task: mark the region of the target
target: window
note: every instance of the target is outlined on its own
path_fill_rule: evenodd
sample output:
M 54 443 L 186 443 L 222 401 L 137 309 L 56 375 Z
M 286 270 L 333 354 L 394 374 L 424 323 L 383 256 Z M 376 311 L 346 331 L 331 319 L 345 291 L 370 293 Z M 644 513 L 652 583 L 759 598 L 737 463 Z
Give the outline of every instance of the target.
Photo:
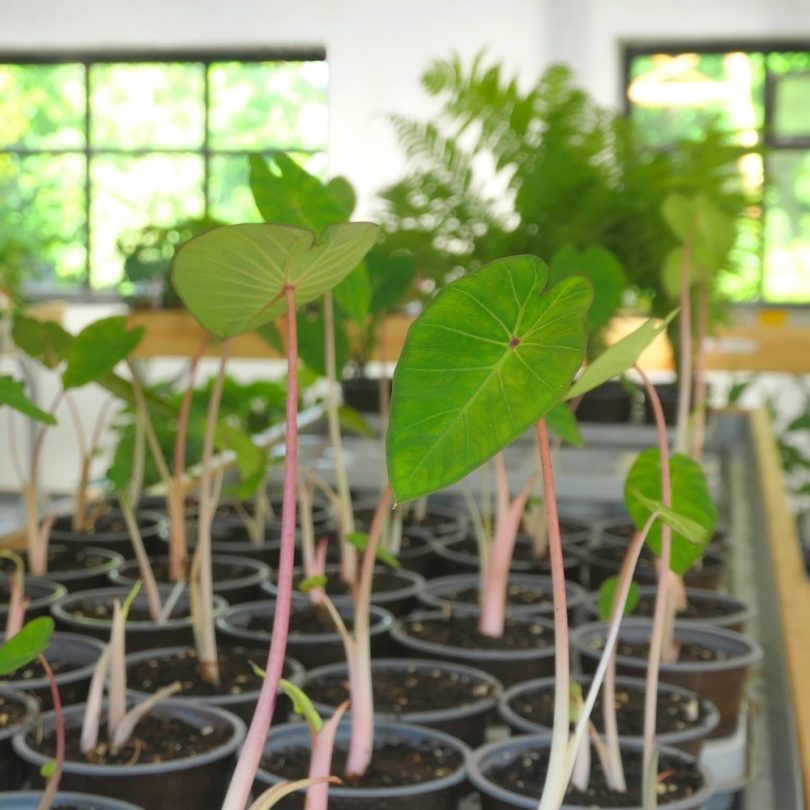
M 734 134 L 741 146 L 758 148 L 739 162 L 744 182 L 755 187 L 764 183 L 764 209 L 741 230 L 740 240 L 752 243 L 761 236 L 759 261 L 743 262 L 724 278 L 724 291 L 732 300 L 783 303 L 810 303 L 810 46 L 754 47 L 737 48 L 725 45 L 702 48 L 673 46 L 628 46 L 625 52 L 628 113 L 641 124 L 644 136 L 652 147 L 663 148 L 676 138 L 699 138 L 709 118 Z
M 310 172 L 325 173 L 327 122 L 327 68 L 323 53 L 193 55 L 175 59 L 147 57 L 20 59 L 0 58 L 0 273 L 24 275 L 27 281 L 50 292 L 93 291 L 121 287 L 123 260 L 117 241 L 148 226 L 167 227 L 202 215 L 228 222 L 257 220 L 248 185 L 248 153 L 286 151 L 298 157 Z

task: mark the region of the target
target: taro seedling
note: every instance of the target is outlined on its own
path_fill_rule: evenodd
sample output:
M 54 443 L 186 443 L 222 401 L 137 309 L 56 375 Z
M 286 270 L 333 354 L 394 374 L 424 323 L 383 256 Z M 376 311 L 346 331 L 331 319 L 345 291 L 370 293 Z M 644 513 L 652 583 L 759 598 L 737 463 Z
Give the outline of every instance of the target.
M 228 226 L 211 231 L 187 242 L 174 257 L 173 283 L 183 302 L 208 331 L 224 340 L 260 327 L 285 314 L 286 325 L 287 384 L 286 439 L 278 588 L 271 646 L 256 710 L 222 809 L 244 810 L 272 716 L 285 653 L 290 614 L 294 557 L 297 472 L 297 378 L 298 352 L 296 307 L 315 299 L 338 283 L 355 268 L 377 238 L 378 227 L 368 223 L 345 223 L 327 226 L 319 236 L 305 229 L 265 223 Z
M 569 748 L 569 675 L 565 580 L 546 415 L 563 401 L 575 398 L 628 369 L 661 328 L 650 321 L 596 359 L 572 386 L 584 354 L 586 313 L 591 302 L 591 288 L 584 279 L 572 275 L 548 289 L 549 269 L 536 257 L 522 256 L 499 260 L 448 285 L 429 304 L 411 328 L 394 377 L 394 389 L 387 443 L 389 478 L 397 502 L 420 497 L 463 478 L 534 425 L 538 435 L 554 592 L 555 656 L 556 686 L 553 739 L 546 783 L 541 802 L 541 810 L 553 810 L 561 805 L 578 747 Z M 662 504 L 655 503 L 655 517 L 678 518 Z M 579 723 L 587 722 L 590 707 L 586 704 Z M 616 643 L 613 636 L 605 650 Z

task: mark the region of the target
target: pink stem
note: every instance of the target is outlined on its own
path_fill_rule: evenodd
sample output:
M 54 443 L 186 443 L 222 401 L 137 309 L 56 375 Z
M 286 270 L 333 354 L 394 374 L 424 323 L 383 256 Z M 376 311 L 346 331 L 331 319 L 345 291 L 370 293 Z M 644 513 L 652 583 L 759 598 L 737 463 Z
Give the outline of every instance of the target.
M 676 441 L 675 446 L 677 452 L 686 452 L 688 444 L 688 425 L 691 402 L 692 360 L 691 291 L 691 275 L 692 235 L 691 232 L 684 243 L 684 252 L 681 273 L 681 281 L 680 302 L 681 306 L 680 319 L 681 326 L 680 341 L 679 395 L 677 413 Z
M 221 810 L 244 810 L 250 794 L 254 777 L 259 764 L 274 710 L 279 681 L 282 673 L 289 629 L 295 548 L 297 462 L 297 412 L 298 394 L 297 377 L 298 353 L 294 286 L 286 285 L 285 292 L 287 307 L 287 351 L 288 359 L 287 376 L 286 446 L 283 493 L 281 545 L 278 573 L 278 585 L 271 642 L 266 669 L 256 708 Z
M 363 555 L 359 582 L 355 594 L 354 638 L 355 642 L 354 661 L 348 663 L 352 672 L 351 685 L 351 738 L 345 771 L 349 778 L 361 776 L 366 772 L 372 756 L 374 737 L 374 720 L 370 644 L 370 604 L 373 576 L 376 559 L 376 551 L 382 534 L 386 513 L 391 508 L 391 488 L 387 485 L 382 494 L 371 523 L 368 545 Z
M 553 595 L 555 642 L 555 702 L 551 749 L 546 779 L 540 806 L 541 810 L 559 807 L 567 785 L 567 779 L 561 784 L 561 774 L 565 771 L 569 725 L 570 679 L 569 644 L 566 589 L 563 553 L 553 476 L 553 470 L 548 432 L 545 420 L 541 420 L 536 426 L 543 483 L 549 543 L 549 554 L 553 584 Z
M 670 579 L 671 545 L 671 529 L 666 523 L 662 523 L 660 564 L 658 586 L 650 642 L 645 699 L 644 730 L 643 774 L 649 775 L 655 748 L 656 714 L 657 708 L 657 692 L 662 654 L 664 646 L 664 635 Z M 672 492 L 669 449 L 663 410 L 657 393 L 644 372 L 638 369 L 651 402 L 656 422 L 660 455 L 662 498 L 664 506 L 672 507 Z
M 57 683 L 51 667 L 44 655 L 39 655 L 39 661 L 47 676 L 54 709 L 54 727 L 56 738 L 55 768 L 38 805 L 37 810 L 49 810 L 57 794 L 62 775 L 65 758 L 65 726 L 61 700 Z
M 697 462 L 701 461 L 703 449 L 706 420 L 707 383 L 706 378 L 707 355 L 706 342 L 708 336 L 710 315 L 709 306 L 709 294 L 705 271 L 700 267 L 700 276 L 698 284 L 698 310 L 696 344 L 695 391 L 695 417 L 694 430 L 692 435 L 691 458 Z
M 308 776 L 311 780 L 330 776 L 332 755 L 336 733 L 341 719 L 349 705 L 349 701 L 344 701 L 335 711 L 331 718 L 325 721 L 320 732 L 313 735 L 312 749 Z M 305 810 L 327 810 L 329 785 L 328 781 L 321 781 L 308 787 Z

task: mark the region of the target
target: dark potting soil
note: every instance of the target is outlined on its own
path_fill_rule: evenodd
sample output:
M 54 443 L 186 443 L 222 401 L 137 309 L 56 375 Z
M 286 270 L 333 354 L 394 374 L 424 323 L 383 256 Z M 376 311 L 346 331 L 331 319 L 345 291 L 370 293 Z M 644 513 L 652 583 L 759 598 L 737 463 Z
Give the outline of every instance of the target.
M 461 707 L 475 703 L 493 694 L 492 684 L 473 680 L 464 674 L 445 670 L 410 667 L 407 671 L 400 669 L 391 671 L 373 670 L 373 689 L 375 710 L 388 714 L 435 711 Z M 349 697 L 347 676 L 330 675 L 307 681 L 306 693 L 313 701 L 336 707 Z
M 16 725 L 22 721 L 27 715 L 27 709 L 24 704 L 10 697 L 0 695 L 0 729 Z
M 677 692 L 658 692 L 656 728 L 659 734 L 681 731 L 701 723 L 704 718 L 703 706 L 699 700 L 687 697 Z M 644 704 L 644 690 L 622 686 L 616 688 L 616 703 L 619 734 L 627 736 L 641 736 L 643 732 Z M 549 728 L 553 726 L 554 702 L 554 686 L 550 685 L 543 690 L 537 689 L 517 695 L 510 702 L 510 707 L 521 717 Z M 597 729 L 603 729 L 602 696 L 601 690 L 595 704 L 592 718 Z
M 585 793 L 571 786 L 565 796 L 564 803 L 576 806 L 608 808 L 638 807 L 643 804 L 641 791 L 642 773 L 642 752 L 624 750 L 622 756 L 628 792 L 619 794 L 609 791 L 598 757 L 593 756 L 589 787 Z M 548 767 L 549 748 L 534 751 L 528 750 L 508 762 L 495 764 L 486 771 L 487 778 L 504 789 L 526 796 L 539 797 L 542 792 Z M 692 796 L 703 787 L 703 777 L 695 765 L 671 757 L 664 753 L 659 760 L 657 790 L 659 803 L 663 805 Z
M 218 730 L 210 725 L 198 728 L 177 718 L 158 714 L 151 714 L 143 718 L 137 725 L 129 742 L 117 752 L 113 752 L 106 741 L 99 743 L 94 750 L 85 755 L 80 749 L 80 728 L 68 729 L 66 743 L 66 760 L 74 762 L 86 762 L 96 764 L 119 765 L 151 764 L 181 759 L 204 753 L 224 744 L 230 739 L 230 730 Z M 44 755 L 50 757 L 55 757 L 55 735 L 51 733 L 38 744 L 29 734 L 28 744 Z
M 504 634 L 500 639 L 480 634 L 477 628 L 479 617 L 450 615 L 428 619 L 406 619 L 404 623 L 407 634 L 415 639 L 439 645 L 484 650 L 518 650 L 541 649 L 554 645 L 553 631 L 549 627 L 537 622 L 525 621 L 519 622 L 506 616 L 504 624 Z
M 262 682 L 253 670 L 251 662 L 263 665 L 267 656 L 267 649 L 232 647 L 218 649 L 220 685 L 216 687 L 200 678 L 196 650 L 191 648 L 175 654 L 160 654 L 127 667 L 128 680 L 141 691 L 152 693 L 177 681 L 183 685 L 178 695 L 185 696 L 214 697 L 224 695 L 237 695 L 258 690 Z M 283 676 L 288 678 L 291 670 L 285 661 Z
M 58 676 L 86 666 L 86 660 L 79 665 L 74 660 L 59 654 L 55 651 L 47 650 L 47 661 L 54 675 Z M 46 673 L 37 659 L 27 665 L 5 676 L 3 680 L 16 681 L 25 681 L 38 680 L 46 677 Z
M 372 593 L 386 593 L 407 587 L 412 584 L 411 580 L 401 576 L 394 571 L 381 570 L 374 573 L 372 581 Z M 333 596 L 351 595 L 351 588 L 338 576 L 330 576 L 326 585 L 326 593 Z M 297 590 L 300 584 L 306 577 L 302 575 L 295 578 L 293 587 Z
M 58 572 L 93 569 L 108 563 L 108 558 L 87 552 L 80 547 L 73 547 L 67 546 L 56 551 L 48 550 L 48 570 Z M 0 572 L 8 573 L 14 570 L 12 561 L 5 558 L 0 558 Z
M 64 608 L 67 613 L 76 618 L 85 618 L 97 620 L 112 621 L 113 611 L 112 601 L 108 602 L 94 599 L 81 599 L 67 604 Z M 153 623 L 152 618 L 147 607 L 133 604 L 128 611 L 127 623 Z M 185 619 L 189 617 L 188 605 L 175 605 L 169 616 L 170 619 Z
M 245 566 L 213 560 L 212 565 L 212 577 L 215 584 L 223 584 L 229 580 L 234 580 L 250 576 L 256 573 L 256 569 Z M 159 559 L 151 562 L 154 575 L 159 584 L 170 583 L 171 579 L 169 575 L 169 559 Z M 133 578 L 137 578 L 137 569 L 132 569 L 130 574 Z
M 553 597 L 551 593 L 542 591 L 520 583 L 510 583 L 507 587 L 507 607 L 553 607 Z M 476 587 L 469 587 L 460 589 L 443 591 L 439 598 L 451 602 L 459 602 L 467 604 L 478 604 L 480 597 L 480 590 Z
M 440 745 L 434 740 L 419 743 L 391 740 L 375 746 L 370 766 L 366 773 L 358 779 L 350 780 L 344 776 L 347 756 L 345 744 L 337 743 L 333 754 L 331 772 L 340 775 L 346 786 L 373 788 L 418 784 L 448 776 L 457 770 L 464 762 L 458 750 Z M 287 779 L 299 779 L 307 776 L 310 757 L 310 747 L 299 746 L 283 750 L 263 758 L 261 764 L 263 769 Z
M 533 564 L 537 569 L 546 572 L 549 568 L 549 562 L 547 548 L 542 557 L 535 557 L 532 540 L 526 535 L 519 535 L 514 547 L 512 558 L 514 562 Z M 452 541 L 446 545 L 446 549 L 472 557 L 476 561 L 478 557 L 478 547 L 476 539 L 470 535 L 462 539 Z
M 729 616 L 739 612 L 739 606 L 721 599 L 708 597 L 696 602 L 687 602 L 686 608 L 677 612 L 678 618 L 686 620 L 703 619 L 709 619 L 722 616 Z M 654 615 L 655 597 L 642 596 L 632 614 L 650 618 Z
M 303 636 L 337 632 L 335 625 L 326 609 L 308 606 L 303 609 L 296 608 L 290 624 L 290 637 L 295 638 Z M 274 615 L 271 613 L 266 615 L 256 615 L 250 616 L 245 629 L 265 633 L 272 633 Z M 353 619 L 344 615 L 343 618 L 349 631 L 353 626 Z
M 725 652 L 693 643 L 680 643 L 676 637 L 675 642 L 677 650 L 677 655 L 675 660 L 679 663 L 702 663 L 728 660 L 728 656 Z M 617 654 L 645 660 L 649 657 L 649 643 L 632 643 L 620 640 L 617 644 Z M 593 639 L 591 646 L 594 651 L 599 652 L 604 648 L 605 638 Z
M 103 511 L 96 518 L 91 526 L 83 529 L 75 534 L 88 536 L 115 533 L 127 533 L 128 531 L 124 518 L 117 511 Z M 72 515 L 61 515 L 54 521 L 53 530 L 65 533 L 73 534 Z M 155 525 L 155 519 L 136 514 L 137 523 L 140 530 L 152 530 Z M 92 504 L 88 510 L 88 514 L 92 515 Z

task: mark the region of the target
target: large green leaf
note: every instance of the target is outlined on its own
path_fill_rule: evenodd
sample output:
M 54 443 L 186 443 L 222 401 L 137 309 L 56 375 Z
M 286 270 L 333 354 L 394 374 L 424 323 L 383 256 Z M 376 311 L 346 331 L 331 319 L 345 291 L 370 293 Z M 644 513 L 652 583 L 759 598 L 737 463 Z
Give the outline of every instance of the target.
M 276 224 L 241 224 L 215 229 L 192 239 L 178 250 L 173 263 L 174 286 L 184 303 L 206 329 L 219 337 L 229 337 L 253 330 L 281 315 L 286 309 L 284 290 L 288 285 L 294 288 L 297 305 L 312 300 L 337 284 L 356 267 L 376 240 L 380 228 L 372 223 L 343 223 L 328 226 L 317 240 L 311 231 Z
M 334 300 L 338 307 L 350 318 L 358 324 L 362 324 L 369 312 L 372 294 L 371 283 L 368 270 L 365 262 L 362 262 L 353 270 L 333 289 Z
M 648 320 L 640 327 L 608 348 L 591 363 L 586 368 L 564 397 L 569 400 L 578 397 L 621 374 L 635 364 L 644 350 L 669 324 L 678 312 L 674 310 L 662 321 Z
M 79 387 L 92 382 L 97 382 L 112 371 L 118 363 L 126 359 L 141 341 L 145 333 L 144 327 L 127 330 L 127 319 L 123 316 L 114 316 L 93 322 L 80 332 L 74 340 L 67 357 L 67 366 L 63 374 L 63 384 L 66 389 Z
M 28 664 L 38 657 L 46 649 L 54 629 L 54 620 L 49 617 L 39 617 L 30 621 L 15 635 L 11 639 L 0 646 L 0 676 L 7 675 Z
M 690 538 L 673 528 L 671 569 L 682 576 L 701 556 L 716 526 L 717 514 L 702 467 L 690 458 L 681 454 L 671 456 L 670 464 L 672 487 L 672 512 L 697 524 L 706 532 L 700 541 L 689 531 Z M 625 504 L 636 526 L 641 528 L 662 499 L 660 452 L 656 449 L 647 449 L 640 454 L 628 474 L 624 492 Z M 661 526 L 658 520 L 648 534 L 647 541 L 655 553 L 661 555 Z
M 586 339 L 585 321 L 592 296 L 590 284 L 583 278 L 570 278 L 547 290 L 548 268 L 534 256 L 519 256 L 498 260 L 451 283 L 440 292 L 410 328 L 394 378 L 387 446 L 389 477 L 397 502 L 410 500 L 462 479 L 540 419 L 561 399 L 582 361 Z
M 574 276 L 585 276 L 594 286 L 594 300 L 588 315 L 588 327 L 590 331 L 595 331 L 606 325 L 613 316 L 621 303 L 623 293 L 627 286 L 627 279 L 621 264 L 612 252 L 603 247 L 595 245 L 581 251 L 569 244 L 557 251 L 550 262 L 550 278 L 552 284 Z
M 55 369 L 62 361 L 66 360 L 75 338 L 56 322 L 34 319 L 22 314 L 15 314 L 12 331 L 12 336 L 17 347 L 22 351 L 48 368 Z
M 0 375 L 0 405 L 6 405 L 20 413 L 50 425 L 56 425 L 56 420 L 53 415 L 41 409 L 31 400 L 26 395 L 23 381 L 19 381 L 8 375 Z
M 273 156 L 270 166 L 259 154 L 250 157 L 250 185 L 257 208 L 265 221 L 305 228 L 318 233 L 331 224 L 348 221 L 355 204 L 353 189 L 346 179 L 336 178 L 327 184 L 308 172 L 286 154 L 280 153 Z

